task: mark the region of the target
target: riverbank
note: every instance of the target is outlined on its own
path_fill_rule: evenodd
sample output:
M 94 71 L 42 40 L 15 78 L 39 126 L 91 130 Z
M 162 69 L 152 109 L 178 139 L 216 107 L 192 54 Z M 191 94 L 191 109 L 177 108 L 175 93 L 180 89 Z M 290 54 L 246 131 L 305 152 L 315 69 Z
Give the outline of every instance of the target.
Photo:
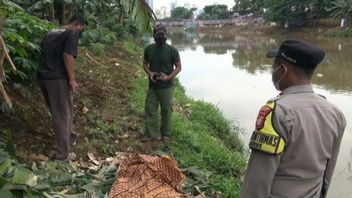
M 167 154 L 173 156 L 182 168 L 187 177 L 184 191 L 190 193 L 197 189 L 209 196 L 220 194 L 224 197 L 236 197 L 238 193 L 245 166 L 245 160 L 243 146 L 238 136 L 239 130 L 230 124 L 216 107 L 200 101 L 194 101 L 187 97 L 181 85 L 177 84 L 175 91 L 175 101 L 172 139 L 170 143 L 156 142 L 145 144 L 140 142 L 143 132 L 143 108 L 147 82 L 141 66 L 142 49 L 130 39 L 111 46 L 102 54 L 95 54 L 87 48 L 80 48 L 76 66 L 77 76 L 80 86 L 80 92 L 75 97 L 75 126 L 80 135 L 77 145 L 73 148 L 73 152 L 76 156 L 75 163 L 80 164 L 88 162 L 87 152 L 92 153 L 99 161 L 115 155 L 116 152 L 151 154 Z M 54 136 L 47 107 L 35 82 L 28 91 L 27 95 L 18 90 L 9 89 L 9 95 L 13 97 L 15 110 L 0 115 L 0 127 L 13 133 L 17 156 L 20 161 L 30 164 L 39 159 L 34 158 L 40 154 L 48 156 L 52 148 Z
M 352 37 L 352 31 L 350 27 L 340 27 L 339 20 L 335 19 L 322 19 L 310 25 L 284 28 L 281 26 L 275 25 L 271 25 L 267 23 L 254 23 L 241 25 L 237 25 L 211 26 L 203 26 L 194 29 L 199 33 L 214 34 L 221 34 L 244 35 L 253 34 L 257 35 L 282 34 L 286 34 L 290 32 L 303 30 L 308 29 L 316 30 L 319 29 L 319 35 L 327 37 L 341 38 Z M 176 27 L 171 28 L 177 31 L 184 28 Z
M 205 191 L 207 195 L 215 196 L 220 191 L 223 197 L 237 197 L 246 162 L 244 155 L 244 148 L 242 142 L 239 137 L 240 129 L 225 119 L 220 110 L 211 104 L 200 101 L 195 101 L 186 96 L 183 87 L 176 81 L 175 91 L 173 123 L 172 124 L 172 141 L 162 149 L 172 155 L 184 169 L 187 176 L 186 189 L 194 185 L 198 186 L 201 191 Z M 147 80 L 143 71 L 138 63 L 137 69 L 140 73 L 134 84 L 134 90 L 131 96 L 133 102 L 136 106 L 138 112 L 143 113 L 145 96 L 147 85 Z

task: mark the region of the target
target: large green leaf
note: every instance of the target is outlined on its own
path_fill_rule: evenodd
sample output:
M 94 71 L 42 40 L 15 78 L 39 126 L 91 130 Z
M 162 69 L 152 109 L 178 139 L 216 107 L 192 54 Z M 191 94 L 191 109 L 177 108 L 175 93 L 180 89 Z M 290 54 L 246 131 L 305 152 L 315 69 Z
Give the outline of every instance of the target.
M 12 198 L 13 196 L 11 192 L 11 191 L 4 189 L 0 189 L 0 197 L 7 198 Z
M 35 186 L 37 183 L 37 176 L 34 175 L 32 171 L 23 167 L 17 167 L 15 170 L 14 175 L 11 180 L 11 183 L 16 184 L 22 185 Z
M 0 0 L 0 2 L 1 2 L 6 6 L 19 10 L 23 11 L 23 8 L 15 3 L 11 1 L 7 0 Z
M 152 33 L 154 23 L 156 19 L 154 12 L 152 10 L 146 2 L 145 0 L 122 0 L 120 1 L 121 5 L 125 8 L 126 13 L 132 17 L 135 21 L 136 25 L 139 29 L 139 31 Z
M 3 176 L 8 170 L 11 165 L 11 161 L 9 158 L 7 159 L 2 163 L 0 165 L 0 176 Z

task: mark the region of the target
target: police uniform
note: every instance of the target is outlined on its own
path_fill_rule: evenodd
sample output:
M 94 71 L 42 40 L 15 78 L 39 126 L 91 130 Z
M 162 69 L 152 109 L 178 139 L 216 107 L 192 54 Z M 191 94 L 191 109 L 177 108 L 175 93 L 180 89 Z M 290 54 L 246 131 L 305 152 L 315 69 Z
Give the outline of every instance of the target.
M 252 135 L 249 146 L 252 150 L 249 160 L 245 179 L 241 189 L 240 198 L 318 198 L 325 197 L 332 177 L 345 127 L 346 123 L 344 116 L 341 111 L 321 96 L 315 93 L 310 85 L 301 85 L 299 86 L 292 86 L 287 88 L 281 92 L 280 96 L 270 100 L 261 109 L 258 115 L 256 123 L 256 127 Z M 297 62 L 294 55 L 288 57 Z M 283 50 L 285 55 L 290 54 Z

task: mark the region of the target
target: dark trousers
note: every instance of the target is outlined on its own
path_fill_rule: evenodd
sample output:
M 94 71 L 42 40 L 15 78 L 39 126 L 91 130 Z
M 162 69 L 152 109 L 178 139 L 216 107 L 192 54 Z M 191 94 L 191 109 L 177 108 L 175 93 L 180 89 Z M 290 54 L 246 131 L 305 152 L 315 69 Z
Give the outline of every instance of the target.
M 73 99 L 72 92 L 66 79 L 60 79 L 58 80 L 44 80 L 40 81 L 40 86 L 42 90 L 45 99 L 49 107 L 51 113 L 55 135 L 55 159 L 62 160 L 67 159 L 70 147 L 70 136 L 77 136 L 73 131 Z
M 162 89 L 158 89 L 148 88 L 147 94 L 145 102 L 145 136 L 153 138 L 157 138 L 161 136 L 171 136 L 171 119 L 173 108 L 172 110 L 173 86 L 172 88 Z M 160 106 L 161 123 L 159 125 L 159 118 L 158 114 L 159 106 Z

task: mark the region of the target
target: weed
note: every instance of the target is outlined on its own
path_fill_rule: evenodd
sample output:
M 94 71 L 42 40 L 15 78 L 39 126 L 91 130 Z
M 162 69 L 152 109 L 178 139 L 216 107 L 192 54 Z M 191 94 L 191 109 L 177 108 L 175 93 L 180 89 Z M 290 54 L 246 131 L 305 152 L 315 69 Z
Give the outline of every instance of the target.
M 116 151 L 116 149 L 113 145 L 107 144 L 101 144 L 99 148 L 101 152 L 102 153 L 106 155 L 107 156 L 111 156 L 115 155 Z
M 104 139 L 106 140 L 112 137 L 114 137 L 121 133 L 122 131 L 121 126 L 117 123 L 115 123 L 106 118 L 105 118 L 98 116 L 98 117 L 90 121 L 93 121 L 93 126 L 90 131 L 90 135 L 91 134 L 93 138 L 98 139 Z
M 105 50 L 106 50 L 106 46 L 100 43 L 95 43 L 97 44 L 93 44 L 91 47 L 92 52 L 93 51 L 95 55 L 100 55 L 104 54 Z
M 105 45 L 112 45 L 117 39 L 117 38 L 113 32 L 106 28 L 100 28 L 96 29 L 88 29 L 88 30 L 84 32 L 82 39 L 82 44 L 88 46 L 99 43 Z
M 134 42 L 133 43 L 130 39 L 129 41 L 124 42 L 124 47 L 128 52 L 132 54 L 137 55 L 141 54 L 142 52 L 141 48 Z

